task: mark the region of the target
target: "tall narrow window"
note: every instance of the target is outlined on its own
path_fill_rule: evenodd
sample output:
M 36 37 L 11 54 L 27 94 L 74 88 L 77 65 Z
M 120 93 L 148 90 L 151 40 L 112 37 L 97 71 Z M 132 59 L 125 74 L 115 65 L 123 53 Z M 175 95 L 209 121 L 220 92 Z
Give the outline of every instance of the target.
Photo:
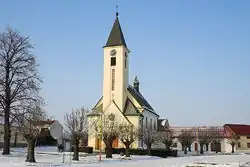
M 111 57 L 111 66 L 116 66 L 116 57 Z
M 125 53 L 125 63 L 124 61 L 125 65 L 125 68 L 127 68 L 127 53 Z
M 146 121 L 145 125 L 146 123 L 146 127 L 147 129 L 147 124 L 148 120 L 146 116 Z
M 150 128 L 152 131 L 152 119 L 150 119 Z
M 115 69 L 112 69 L 112 91 L 115 90 Z

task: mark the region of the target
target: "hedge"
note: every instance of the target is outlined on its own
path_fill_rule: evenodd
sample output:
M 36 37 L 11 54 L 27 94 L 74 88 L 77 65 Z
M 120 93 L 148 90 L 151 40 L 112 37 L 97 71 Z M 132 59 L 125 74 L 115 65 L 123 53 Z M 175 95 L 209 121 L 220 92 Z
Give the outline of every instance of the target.
M 151 154 L 152 156 L 156 156 L 160 157 L 165 158 L 169 156 L 172 156 L 177 157 L 177 150 L 172 150 L 168 151 L 163 149 L 153 149 L 151 150 Z M 131 149 L 129 150 L 130 154 L 131 155 L 147 155 L 147 150 L 145 149 Z M 112 153 L 115 154 L 120 154 L 121 152 L 125 153 L 125 148 L 112 148 Z M 105 151 L 106 153 L 106 148 Z
M 85 147 L 79 147 L 79 152 L 84 152 L 85 153 L 92 154 L 93 152 L 93 147 L 89 147 L 87 146 Z M 72 153 L 73 151 L 73 146 L 71 149 Z
M 85 153 L 92 154 L 93 152 L 93 147 L 89 147 L 87 146 L 85 147 L 79 147 L 79 152 L 84 152 Z

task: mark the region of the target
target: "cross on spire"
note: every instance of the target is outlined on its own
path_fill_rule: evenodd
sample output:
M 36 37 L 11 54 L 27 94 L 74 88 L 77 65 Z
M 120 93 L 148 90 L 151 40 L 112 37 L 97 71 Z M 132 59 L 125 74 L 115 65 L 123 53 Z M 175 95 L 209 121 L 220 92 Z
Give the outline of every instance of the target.
M 117 18 L 119 14 L 118 11 L 118 5 L 116 5 L 116 16 Z
M 126 47 L 127 48 L 125 40 L 123 34 L 119 21 L 118 14 L 119 16 L 118 9 L 118 5 L 116 5 L 116 18 L 111 31 L 107 42 L 105 46 L 103 47 L 116 46 L 120 46 L 122 45 Z

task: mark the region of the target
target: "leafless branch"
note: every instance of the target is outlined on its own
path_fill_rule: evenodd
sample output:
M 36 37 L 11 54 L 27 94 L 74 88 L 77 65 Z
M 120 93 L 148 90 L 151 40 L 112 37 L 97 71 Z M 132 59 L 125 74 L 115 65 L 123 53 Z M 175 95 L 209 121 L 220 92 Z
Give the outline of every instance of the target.
M 90 111 L 84 108 L 80 108 L 82 109 L 74 110 L 73 110 L 65 115 L 65 131 L 71 136 L 74 147 L 74 151 L 73 160 L 79 160 L 79 154 L 78 156 L 79 148 L 79 143 L 80 139 L 85 140 L 87 140 L 86 135 L 87 137 L 88 133 L 87 115 L 89 112 Z M 82 141 L 85 142 L 87 141 Z
M 20 112 L 25 110 L 26 108 L 30 108 L 30 102 L 36 102 L 40 88 L 41 80 L 38 71 L 38 65 L 34 56 L 31 51 L 33 47 L 30 41 L 29 37 L 22 36 L 19 32 L 8 27 L 4 33 L 0 33 L 0 111 L 3 112 L 4 120 L 4 129 L 5 133 L 4 139 L 5 145 L 3 153 L 5 154 L 9 154 L 9 141 L 10 137 L 9 130 L 12 123 L 15 123 L 16 118 L 20 116 Z

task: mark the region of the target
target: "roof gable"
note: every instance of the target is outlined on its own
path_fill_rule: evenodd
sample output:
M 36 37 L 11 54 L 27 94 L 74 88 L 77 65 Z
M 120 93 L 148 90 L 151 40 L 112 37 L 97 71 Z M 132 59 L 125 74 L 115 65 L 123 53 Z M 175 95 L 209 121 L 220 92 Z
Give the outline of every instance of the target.
M 224 127 L 228 127 L 237 135 L 250 135 L 250 125 L 236 124 L 225 124 Z
M 131 101 L 131 99 L 130 101 L 128 97 L 126 100 L 124 111 L 124 115 L 127 116 L 143 116 L 141 114 L 135 106 Z
M 103 103 L 101 103 L 101 104 L 92 109 L 92 111 L 87 115 L 90 116 L 99 116 L 103 109 Z
M 127 89 L 131 95 L 135 98 L 138 103 L 144 108 L 154 111 L 154 110 L 151 106 L 143 96 L 140 92 L 136 91 L 136 90 L 133 86 L 129 85 Z

